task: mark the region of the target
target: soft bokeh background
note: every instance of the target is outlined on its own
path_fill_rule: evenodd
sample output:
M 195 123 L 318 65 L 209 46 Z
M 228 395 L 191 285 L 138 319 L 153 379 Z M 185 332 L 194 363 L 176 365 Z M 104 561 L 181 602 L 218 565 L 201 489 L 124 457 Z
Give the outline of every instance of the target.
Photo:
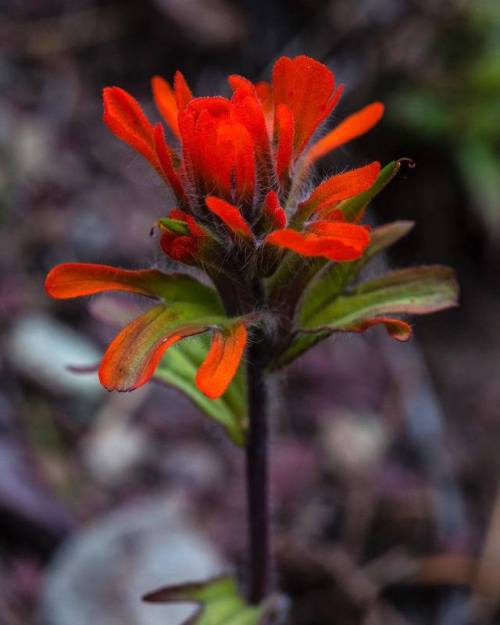
M 133 92 L 153 115 L 148 77 L 183 70 L 196 94 L 228 93 L 224 77 L 233 71 L 262 79 L 278 54 L 307 53 L 329 64 L 348 89 L 334 117 L 338 118 L 377 98 L 388 104 L 382 125 L 323 164 L 332 169 L 406 156 L 416 161 L 373 203 L 372 218 L 379 223 L 399 218 L 417 220 L 416 228 L 387 261 L 393 265 L 442 262 L 456 267 L 462 289 L 461 308 L 415 321 L 415 338 L 410 345 L 394 344 L 377 330 L 364 337 L 344 337 L 319 347 L 290 368 L 275 395 L 272 454 L 276 582 L 293 600 L 288 623 L 295 625 L 372 625 L 496 623 L 500 601 L 500 96 L 500 3 L 496 0 L 273 0 L 110 0 L 3 0 L 0 17 L 0 619 L 1 625 L 177 625 L 186 613 L 140 603 L 140 594 L 164 583 L 203 578 L 232 565 L 244 581 L 245 541 L 241 454 L 175 390 L 153 385 L 129 395 L 106 395 L 92 377 L 66 373 L 65 364 L 94 365 L 113 331 L 90 315 L 86 302 L 49 302 L 42 289 L 44 274 L 57 262 L 77 260 L 140 267 L 161 262 L 156 241 L 147 236 L 152 222 L 170 207 L 170 199 L 142 160 L 113 138 L 99 120 L 101 86 L 117 84 Z

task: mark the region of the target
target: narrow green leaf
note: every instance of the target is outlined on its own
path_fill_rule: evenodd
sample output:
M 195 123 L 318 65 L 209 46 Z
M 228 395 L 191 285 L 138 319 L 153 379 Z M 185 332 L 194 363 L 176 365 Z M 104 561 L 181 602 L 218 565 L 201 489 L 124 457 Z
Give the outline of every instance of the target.
M 181 625 L 261 625 L 272 607 L 269 602 L 258 605 L 248 605 L 240 594 L 233 578 L 229 576 L 224 576 L 200 583 L 191 583 L 163 588 L 148 594 L 143 599 L 148 602 L 161 603 L 169 603 L 186 602 L 198 604 L 199 607 L 195 614 Z
M 375 182 L 371 188 L 353 198 L 341 202 L 338 207 L 342 212 L 347 221 L 356 221 L 363 213 L 370 202 L 396 175 L 400 169 L 401 165 L 401 161 L 392 161 L 385 166 L 380 172 Z
M 243 365 L 222 397 L 215 400 L 210 399 L 197 389 L 194 382 L 197 370 L 208 352 L 210 339 L 208 335 L 201 335 L 186 339 L 170 348 L 163 357 L 155 373 L 155 378 L 177 388 L 183 392 L 209 417 L 224 427 L 229 437 L 236 445 L 244 446 L 246 437 L 247 422 L 246 383 L 245 369 Z
M 452 269 L 440 266 L 427 266 L 394 271 L 379 279 L 369 281 L 360 285 L 349 294 L 340 295 L 329 304 L 308 317 L 299 319 L 299 327 L 305 330 L 332 330 L 341 329 L 373 316 L 391 313 L 403 313 L 426 314 L 457 305 L 458 287 Z

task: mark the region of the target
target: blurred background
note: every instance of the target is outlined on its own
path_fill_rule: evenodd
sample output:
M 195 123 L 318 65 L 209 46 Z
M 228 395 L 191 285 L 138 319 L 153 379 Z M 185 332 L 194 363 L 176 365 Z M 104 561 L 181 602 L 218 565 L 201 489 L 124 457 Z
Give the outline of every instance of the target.
M 106 394 L 92 376 L 69 373 L 65 365 L 94 365 L 114 331 L 89 314 L 88 302 L 50 302 L 43 292 L 43 276 L 57 262 L 82 261 L 142 267 L 160 262 L 157 242 L 149 237 L 150 226 L 170 207 L 170 199 L 143 161 L 108 133 L 101 121 L 101 87 L 116 84 L 132 92 L 154 117 L 148 79 L 157 73 L 169 78 L 181 68 L 197 95 L 228 93 L 225 76 L 236 71 L 254 79 L 267 77 L 275 56 L 306 53 L 330 65 L 347 90 L 333 118 L 339 119 L 378 98 L 387 104 L 387 113 L 378 128 L 322 163 L 327 170 L 411 156 L 417 167 L 406 168 L 372 205 L 371 218 L 376 222 L 404 219 L 417 220 L 413 233 L 396 247 L 388 264 L 446 263 L 456 268 L 462 291 L 460 308 L 417 320 L 412 344 L 394 344 L 380 331 L 330 340 L 295 363 L 276 384 L 273 428 L 272 461 L 276 584 L 291 597 L 290 625 L 436 625 L 500 623 L 500 487 L 500 3 L 496 0 L 143 0 L 44 0 L 2 0 L 0 18 L 0 625 L 178 625 L 191 609 L 142 604 L 140 595 L 160 585 L 207 577 L 233 566 L 244 581 L 245 543 L 242 455 L 176 390 L 152 384 L 129 395 Z

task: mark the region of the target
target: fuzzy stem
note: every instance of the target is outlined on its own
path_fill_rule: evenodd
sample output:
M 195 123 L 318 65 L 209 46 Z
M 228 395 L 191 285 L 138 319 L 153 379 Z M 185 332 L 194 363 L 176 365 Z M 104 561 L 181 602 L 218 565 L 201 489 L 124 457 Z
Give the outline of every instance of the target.
M 248 351 L 248 362 L 247 366 L 248 380 L 249 432 L 246 455 L 247 500 L 248 512 L 249 547 L 250 570 L 249 599 L 251 603 L 257 604 L 268 594 L 270 565 L 269 544 L 268 461 L 267 392 L 264 373 L 265 354 L 266 350 L 263 334 L 255 330 Z

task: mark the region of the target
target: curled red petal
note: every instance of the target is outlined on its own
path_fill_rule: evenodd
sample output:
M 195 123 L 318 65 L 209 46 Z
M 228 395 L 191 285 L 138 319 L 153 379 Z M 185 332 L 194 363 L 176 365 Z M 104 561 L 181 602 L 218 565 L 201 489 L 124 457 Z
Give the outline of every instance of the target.
M 243 217 L 237 207 L 222 199 L 212 196 L 207 196 L 205 201 L 207 206 L 211 212 L 218 216 L 233 233 L 246 238 L 252 236 L 252 232 L 250 226 Z
M 224 393 L 237 372 L 247 341 L 247 330 L 243 322 L 233 325 L 230 329 L 222 331 L 218 329 L 214 331 L 210 349 L 205 359 L 199 368 L 196 377 L 196 387 L 211 399 L 216 399 Z
M 67 299 L 94 294 L 107 291 L 122 291 L 136 293 L 154 298 L 159 295 L 164 274 L 157 270 L 127 270 L 105 265 L 81 263 L 66 263 L 55 266 L 48 274 L 45 281 L 46 292 L 52 297 L 59 299 Z
M 305 157 L 308 163 L 312 163 L 336 148 L 366 133 L 378 123 L 382 116 L 384 111 L 384 105 L 378 101 L 365 107 L 359 111 L 349 116 L 322 138 L 311 146 Z
M 343 331 L 350 332 L 363 332 L 374 326 L 382 324 L 384 325 L 389 335 L 396 340 L 403 342 L 408 341 L 411 337 L 413 332 L 410 324 L 403 320 L 397 318 L 385 317 L 377 317 L 364 320 L 343 329 Z
M 197 238 L 187 235 L 178 235 L 168 232 L 164 232 L 161 237 L 160 241 L 160 245 L 165 254 L 174 260 L 187 264 L 192 264 L 196 262 L 199 254 L 200 242 Z

